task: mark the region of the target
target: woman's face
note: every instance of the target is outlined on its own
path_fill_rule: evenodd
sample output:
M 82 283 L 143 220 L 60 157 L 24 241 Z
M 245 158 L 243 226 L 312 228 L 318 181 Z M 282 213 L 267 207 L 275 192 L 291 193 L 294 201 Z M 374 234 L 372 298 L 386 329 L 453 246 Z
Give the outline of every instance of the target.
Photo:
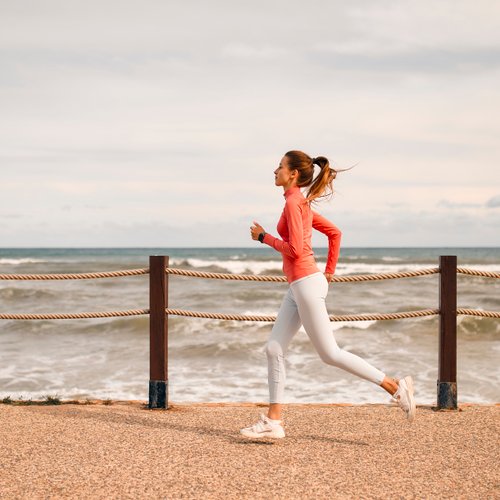
M 288 159 L 285 155 L 281 160 L 278 168 L 274 171 L 275 177 L 275 186 L 283 186 L 285 190 L 289 188 L 294 185 L 296 181 L 297 171 L 295 170 L 290 170 L 288 164 Z

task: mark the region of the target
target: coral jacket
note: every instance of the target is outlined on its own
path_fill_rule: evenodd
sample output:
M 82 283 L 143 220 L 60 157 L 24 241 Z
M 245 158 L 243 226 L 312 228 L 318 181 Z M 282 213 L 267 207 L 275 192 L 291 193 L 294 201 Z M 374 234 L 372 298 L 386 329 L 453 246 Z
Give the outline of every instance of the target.
M 283 258 L 283 271 L 289 283 L 319 271 L 314 256 L 311 244 L 312 228 L 316 229 L 328 237 L 329 248 L 325 272 L 334 274 L 338 259 L 340 247 L 341 232 L 335 225 L 319 214 L 313 211 L 301 191 L 299 187 L 292 187 L 285 191 L 284 196 L 286 200 L 284 209 L 277 225 L 277 230 L 282 239 L 277 238 L 266 232 L 263 242 L 281 253 Z

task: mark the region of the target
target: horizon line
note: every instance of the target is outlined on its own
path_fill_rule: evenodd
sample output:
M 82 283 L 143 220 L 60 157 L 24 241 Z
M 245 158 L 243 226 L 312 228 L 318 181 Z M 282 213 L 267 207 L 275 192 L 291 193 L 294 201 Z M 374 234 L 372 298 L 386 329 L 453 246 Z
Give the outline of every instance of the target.
M 35 249 L 111 249 L 199 249 L 267 249 L 267 247 L 251 246 L 162 246 L 152 245 L 150 246 L 15 246 L 11 247 L 5 246 L 0 246 L 0 250 Z M 444 245 L 430 246 L 423 245 L 413 246 L 366 246 L 361 245 L 357 246 L 344 246 L 340 249 L 413 249 L 417 248 L 426 249 L 440 249 L 444 248 L 463 249 L 500 249 L 500 245 L 484 246 L 448 246 Z M 328 246 L 315 246 L 312 248 L 323 249 L 328 249 Z

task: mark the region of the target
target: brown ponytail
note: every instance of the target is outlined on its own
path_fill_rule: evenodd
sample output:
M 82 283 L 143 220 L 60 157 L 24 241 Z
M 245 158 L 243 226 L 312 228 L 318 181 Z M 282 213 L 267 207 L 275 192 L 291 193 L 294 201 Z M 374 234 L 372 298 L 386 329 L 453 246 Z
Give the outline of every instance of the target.
M 330 168 L 328 159 L 322 155 L 313 159 L 313 163 L 319 166 L 321 170 L 308 189 L 306 199 L 311 202 L 321 197 L 327 197 L 333 195 L 333 181 L 336 176 L 336 171 Z
M 290 170 L 297 170 L 298 174 L 297 187 L 309 187 L 306 198 L 308 202 L 313 202 L 319 198 L 331 196 L 333 193 L 333 180 L 336 178 L 337 170 L 330 168 L 329 160 L 323 156 L 312 158 L 301 151 L 293 150 L 285 154 L 288 160 L 288 166 Z M 319 174 L 314 179 L 314 165 L 318 165 L 321 169 Z

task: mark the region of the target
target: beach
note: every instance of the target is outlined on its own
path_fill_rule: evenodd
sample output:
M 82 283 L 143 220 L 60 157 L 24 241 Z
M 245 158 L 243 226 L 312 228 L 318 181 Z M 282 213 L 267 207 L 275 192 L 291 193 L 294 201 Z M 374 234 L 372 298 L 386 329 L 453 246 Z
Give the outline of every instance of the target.
M 393 405 L 357 405 L 293 404 L 286 406 L 284 413 L 286 437 L 276 442 L 248 440 L 240 436 L 238 430 L 254 421 L 266 405 L 250 403 L 174 404 L 170 410 L 149 410 L 143 401 L 52 406 L 20 406 L 0 404 L 0 465 L 0 498 L 197 498 L 498 498 L 500 481 L 498 465 L 499 429 L 499 405 L 461 405 L 460 411 L 435 411 L 429 406 L 418 406 L 416 421 L 408 423 L 400 409 Z

